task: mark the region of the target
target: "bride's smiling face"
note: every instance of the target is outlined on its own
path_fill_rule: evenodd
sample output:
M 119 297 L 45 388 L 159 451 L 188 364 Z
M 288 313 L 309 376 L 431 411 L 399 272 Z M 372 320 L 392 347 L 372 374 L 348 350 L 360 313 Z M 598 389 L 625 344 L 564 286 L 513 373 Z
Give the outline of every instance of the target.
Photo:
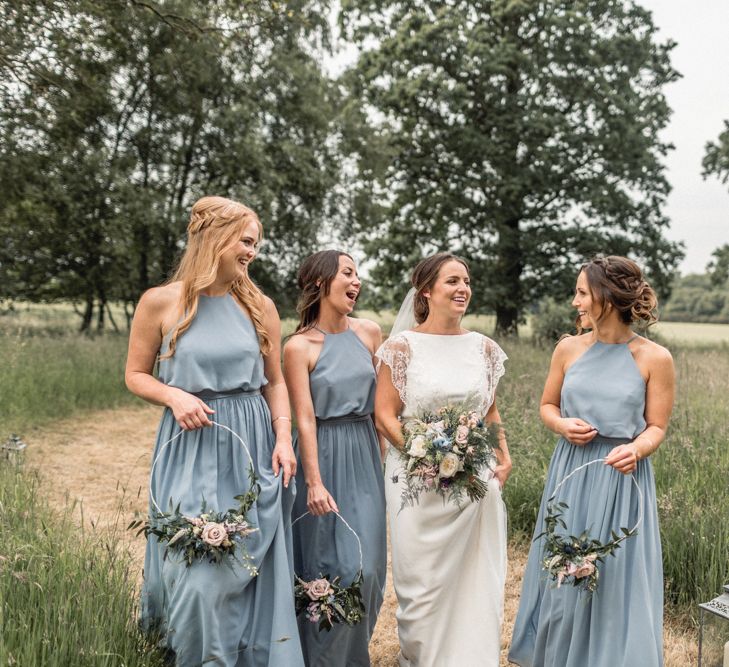
M 433 286 L 422 293 L 429 301 L 429 308 L 433 313 L 449 317 L 460 317 L 464 315 L 470 301 L 471 295 L 470 277 L 467 269 L 460 261 L 450 260 L 442 265 Z

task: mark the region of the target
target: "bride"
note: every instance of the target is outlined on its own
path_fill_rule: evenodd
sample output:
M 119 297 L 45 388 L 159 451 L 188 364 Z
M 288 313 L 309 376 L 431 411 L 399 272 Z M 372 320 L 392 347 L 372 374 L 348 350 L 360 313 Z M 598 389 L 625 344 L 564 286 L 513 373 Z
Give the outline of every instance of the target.
M 379 366 L 375 408 L 377 428 L 391 444 L 385 459 L 385 485 L 391 536 L 393 581 L 398 600 L 397 620 L 400 645 L 400 667 L 498 667 L 506 563 L 506 514 L 500 491 L 511 471 L 511 461 L 503 435 L 497 453 L 498 463 L 493 472 L 486 470 L 481 474 L 488 483 L 488 494 L 480 501 L 457 505 L 431 492 L 421 494 L 417 505 L 401 507 L 403 480 L 400 450 L 403 445 L 402 423 L 405 418 L 477 395 L 486 422 L 500 422 L 495 400 L 496 385 L 504 372 L 505 354 L 494 341 L 476 332 L 465 331 L 460 324 L 471 297 L 469 268 L 464 260 L 444 252 L 422 260 L 412 273 L 412 288 L 396 321 L 393 333 L 377 352 Z

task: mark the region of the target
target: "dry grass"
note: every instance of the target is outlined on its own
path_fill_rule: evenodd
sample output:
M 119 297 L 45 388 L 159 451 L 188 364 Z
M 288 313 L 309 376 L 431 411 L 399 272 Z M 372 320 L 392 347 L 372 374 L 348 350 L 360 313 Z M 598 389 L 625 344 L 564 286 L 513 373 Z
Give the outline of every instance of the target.
M 49 498 L 55 505 L 64 505 L 69 498 L 78 501 L 78 519 L 100 531 L 130 522 L 134 512 L 146 512 L 148 475 L 155 432 L 161 409 L 150 406 L 123 408 L 90 413 L 78 418 L 66 419 L 38 429 L 29 440 L 27 461 L 40 469 Z M 398 646 L 395 618 L 396 600 L 389 576 L 385 598 L 370 649 L 373 667 L 396 667 Z M 684 667 L 697 662 L 697 634 L 684 619 L 667 616 L 664 631 L 666 667 Z M 506 653 L 517 608 L 528 545 L 513 543 L 509 549 L 509 566 L 505 599 L 505 619 L 502 637 L 502 666 L 507 665 Z M 143 539 L 126 532 L 125 540 L 138 561 L 141 575 L 144 546 Z

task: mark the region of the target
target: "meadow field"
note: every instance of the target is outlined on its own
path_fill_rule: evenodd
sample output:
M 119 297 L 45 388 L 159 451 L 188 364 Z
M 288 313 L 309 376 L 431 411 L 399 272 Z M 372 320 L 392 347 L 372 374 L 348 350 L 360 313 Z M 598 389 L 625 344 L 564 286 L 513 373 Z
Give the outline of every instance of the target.
M 698 602 L 713 598 L 729 579 L 729 527 L 726 522 L 729 489 L 729 326 L 661 323 L 658 333 L 673 352 L 678 378 L 678 391 L 668 438 L 654 456 L 663 549 L 667 617 L 694 635 Z M 17 657 L 18 639 L 32 626 L 28 641 L 36 645 L 36 662 L 27 654 L 21 664 L 61 664 L 40 660 L 72 620 L 66 610 L 70 599 L 75 607 L 93 609 L 103 599 L 118 599 L 119 619 L 96 634 L 86 630 L 68 639 L 69 645 L 84 646 L 91 656 L 136 655 L 139 661 L 125 658 L 124 664 L 154 664 L 156 659 L 128 621 L 133 614 L 136 577 L 130 574 L 131 562 L 115 555 L 113 531 L 101 537 L 75 526 L 69 513 L 49 504 L 46 496 L 58 497 L 65 479 L 53 477 L 52 489 L 37 482 L 31 469 L 19 472 L 6 463 L 0 465 L 0 594 L 5 601 L 2 612 L 3 634 L 0 643 L 0 662 L 9 665 L 8 654 Z M 128 394 L 122 382 L 127 340 L 123 333 L 87 339 L 74 334 L 75 316 L 69 307 L 24 306 L 0 316 L 0 440 L 16 432 L 33 448 L 41 446 L 58 423 L 68 432 L 100 408 L 143 414 L 142 402 Z M 532 533 L 546 469 L 555 439 L 540 423 L 536 411 L 551 352 L 530 344 L 526 327 L 520 340 L 499 341 L 510 358 L 498 398 L 515 465 L 506 493 L 512 548 L 523 554 Z M 490 333 L 494 320 L 481 316 L 468 318 L 465 326 Z M 391 314 L 377 315 L 386 330 L 390 326 Z M 35 612 L 43 616 L 41 626 L 27 620 Z M 294 322 L 284 321 L 284 331 L 290 331 Z M 43 456 L 37 461 L 43 478 Z M 110 661 L 83 664 L 122 664 Z M 132 517 L 120 516 L 121 524 Z M 85 576 L 95 583 L 83 584 Z

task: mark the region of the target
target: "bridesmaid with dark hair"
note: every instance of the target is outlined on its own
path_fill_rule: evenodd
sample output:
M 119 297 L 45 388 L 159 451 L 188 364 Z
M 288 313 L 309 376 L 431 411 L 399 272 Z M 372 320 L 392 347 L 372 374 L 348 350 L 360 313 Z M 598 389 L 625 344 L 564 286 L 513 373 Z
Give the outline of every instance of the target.
M 551 460 L 523 582 L 522 593 L 508 660 L 522 667 L 662 667 L 663 582 L 661 549 L 653 471 L 650 458 L 665 438 L 674 398 L 674 366 L 667 349 L 633 332 L 635 322 L 647 326 L 655 322 L 656 296 L 636 263 L 622 256 L 598 257 L 583 265 L 578 273 L 572 305 L 576 308 L 579 335 L 565 337 L 555 347 L 541 402 L 541 418 L 546 426 L 560 436 Z M 599 587 L 591 598 L 569 584 L 558 586 L 548 581 L 541 563 L 545 557 L 545 515 L 552 495 L 569 506 L 562 516 L 566 526 L 558 530 L 559 535 L 579 535 L 585 530 L 605 545 L 624 527 L 639 526 L 638 532 L 599 565 Z M 585 468 L 560 487 L 560 482 L 581 467 Z
M 362 590 L 366 613 L 364 619 L 356 626 L 336 625 L 330 632 L 322 631 L 303 614 L 299 618 L 300 635 L 307 667 L 353 667 L 370 665 L 368 646 L 383 598 L 386 572 L 386 538 L 384 489 L 381 446 L 372 418 L 376 376 L 372 357 L 381 343 L 381 327 L 370 320 L 350 318 L 360 292 L 361 284 L 354 261 L 348 254 L 333 249 L 314 253 L 304 261 L 298 273 L 300 322 L 284 348 L 284 371 L 297 422 L 296 439 L 300 463 L 297 480 L 299 491 L 294 505 L 293 519 L 311 513 L 293 526 L 295 572 L 308 581 L 322 575 L 341 576 L 341 585 L 348 586 L 356 578 L 360 559 L 357 541 L 345 524 L 334 513 L 339 513 L 354 530 L 361 540 L 364 576 Z

